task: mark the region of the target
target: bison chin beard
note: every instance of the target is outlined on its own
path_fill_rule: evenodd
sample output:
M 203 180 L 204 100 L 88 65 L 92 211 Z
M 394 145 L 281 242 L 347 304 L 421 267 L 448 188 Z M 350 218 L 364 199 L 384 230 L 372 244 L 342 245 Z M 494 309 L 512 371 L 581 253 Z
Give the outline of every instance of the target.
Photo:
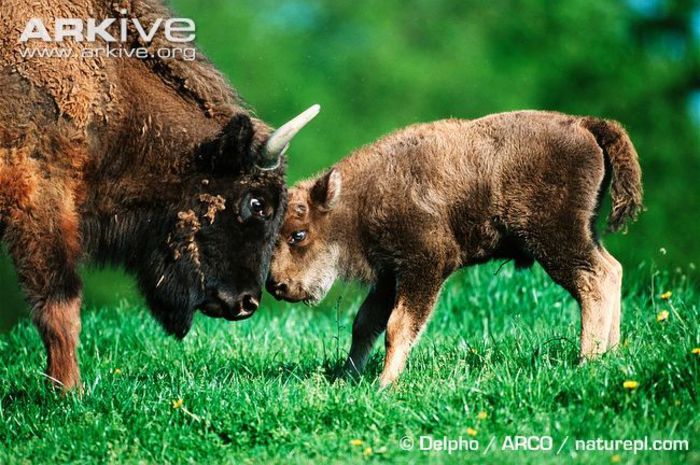
M 184 338 L 191 328 L 197 304 L 197 296 L 193 295 L 191 287 L 179 282 L 176 277 L 164 275 L 156 281 L 150 278 L 146 280 L 140 279 L 140 286 L 152 314 L 168 334 L 172 335 L 179 339 Z
M 169 302 L 165 302 L 156 296 L 148 296 L 147 301 L 152 314 L 168 334 L 172 335 L 179 339 L 183 339 L 187 334 L 191 328 L 193 321 L 195 311 L 194 306 L 189 303 L 185 304 Z

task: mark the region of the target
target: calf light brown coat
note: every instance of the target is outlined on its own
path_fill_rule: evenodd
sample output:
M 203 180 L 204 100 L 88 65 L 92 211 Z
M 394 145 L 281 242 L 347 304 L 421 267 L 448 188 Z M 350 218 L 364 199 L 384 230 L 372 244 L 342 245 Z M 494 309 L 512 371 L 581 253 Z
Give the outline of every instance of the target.
M 642 205 L 641 172 L 633 145 L 623 128 L 616 122 L 549 112 L 524 111 L 492 115 L 472 121 L 452 119 L 407 127 L 355 152 L 321 177 L 301 182 L 290 191 L 288 211 L 271 267 L 268 290 L 277 297 L 292 301 L 318 302 L 337 278 L 360 280 L 373 286 L 354 321 L 352 345 L 346 369 L 361 372 L 376 338 L 386 329 L 386 358 L 380 384 L 387 386 L 400 375 L 408 354 L 430 316 L 443 282 L 456 269 L 497 258 L 514 259 L 517 267 L 527 267 L 537 260 L 552 278 L 574 296 L 581 305 L 581 357 L 592 357 L 618 344 L 620 337 L 620 295 L 622 267 L 600 243 L 594 228 L 602 196 L 610 183 L 612 200 L 609 228 L 618 231 L 627 219 L 635 217 Z

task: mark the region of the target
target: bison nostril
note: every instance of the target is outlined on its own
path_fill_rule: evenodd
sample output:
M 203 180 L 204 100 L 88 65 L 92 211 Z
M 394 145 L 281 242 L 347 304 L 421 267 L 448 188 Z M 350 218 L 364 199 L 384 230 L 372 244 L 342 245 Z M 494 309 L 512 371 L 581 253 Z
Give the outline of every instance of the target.
M 223 305 L 228 308 L 234 308 L 236 300 L 234 294 L 227 290 L 223 289 L 217 289 L 214 293 L 215 296 L 219 301 Z
M 250 312 L 256 311 L 259 306 L 259 302 L 258 299 L 257 299 L 251 295 L 245 295 L 242 300 L 242 307 L 245 311 Z

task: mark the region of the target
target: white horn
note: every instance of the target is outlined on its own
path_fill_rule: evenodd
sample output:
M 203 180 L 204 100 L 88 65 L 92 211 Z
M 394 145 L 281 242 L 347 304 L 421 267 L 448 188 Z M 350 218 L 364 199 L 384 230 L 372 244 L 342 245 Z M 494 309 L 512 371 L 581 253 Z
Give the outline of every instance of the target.
M 279 165 L 280 159 L 287 149 L 293 137 L 306 125 L 317 116 L 320 111 L 320 105 L 315 104 L 300 114 L 277 129 L 269 138 L 256 165 L 259 169 L 266 170 L 276 169 Z

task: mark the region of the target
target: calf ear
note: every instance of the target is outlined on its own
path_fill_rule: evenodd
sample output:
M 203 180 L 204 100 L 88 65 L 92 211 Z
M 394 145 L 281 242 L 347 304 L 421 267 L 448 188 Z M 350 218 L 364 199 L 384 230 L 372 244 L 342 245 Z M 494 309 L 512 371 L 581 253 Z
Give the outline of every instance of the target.
M 244 113 L 239 113 L 233 117 L 216 138 L 201 145 L 197 155 L 197 163 L 205 170 L 214 174 L 225 174 L 240 171 L 253 165 L 254 159 L 251 149 L 254 135 L 254 129 L 250 117 Z
M 335 168 L 333 168 L 316 181 L 312 188 L 310 193 L 313 204 L 322 210 L 331 210 L 336 206 L 340 198 L 341 190 L 341 177 L 340 172 Z

